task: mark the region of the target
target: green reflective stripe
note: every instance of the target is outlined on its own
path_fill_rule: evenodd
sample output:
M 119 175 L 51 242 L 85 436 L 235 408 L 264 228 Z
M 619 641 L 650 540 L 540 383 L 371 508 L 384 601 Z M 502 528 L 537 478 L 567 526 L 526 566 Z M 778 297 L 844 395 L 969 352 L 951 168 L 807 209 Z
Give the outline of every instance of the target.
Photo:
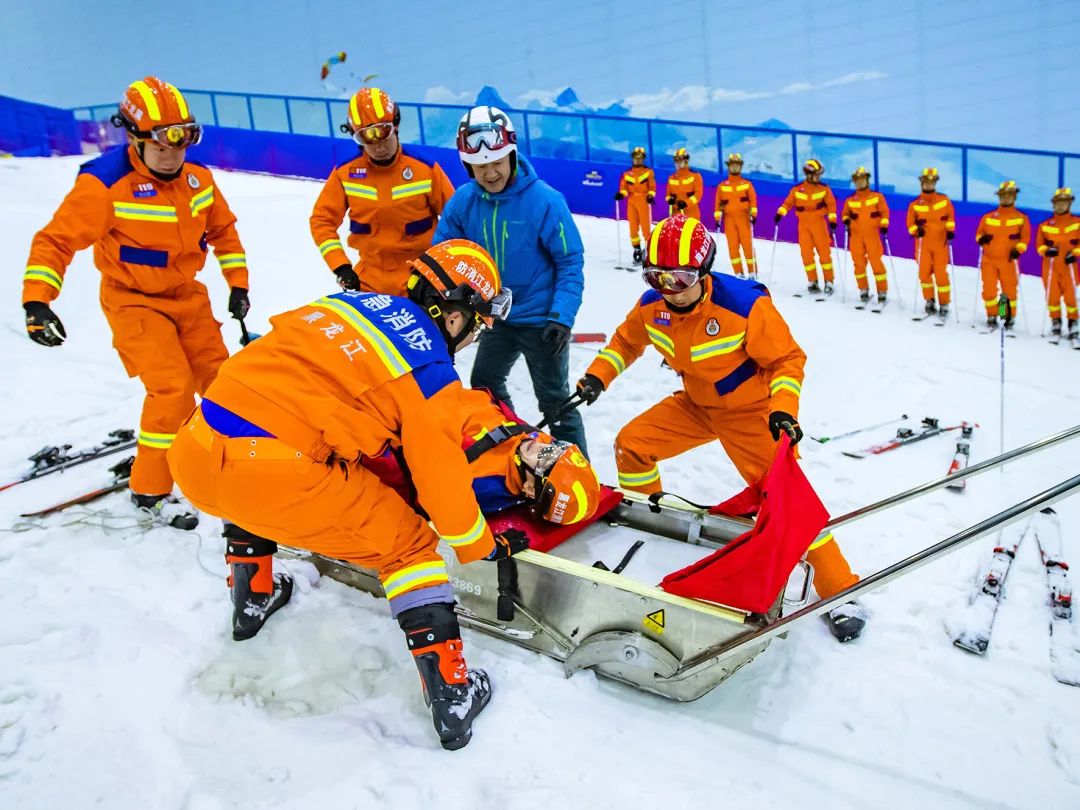
M 342 243 L 337 239 L 331 239 L 325 241 L 318 246 L 321 254 L 324 257 L 333 250 L 343 250 Z
M 138 438 L 138 444 L 147 447 L 157 449 L 168 449 L 174 441 L 176 434 L 155 433 L 144 431 L 140 431 Z
M 430 192 L 432 189 L 432 181 L 429 179 L 392 187 L 391 191 L 391 199 L 396 200 L 416 196 Z
M 381 580 L 386 598 L 391 599 L 410 590 L 448 581 L 446 566 L 444 562 L 440 560 L 413 565 L 396 572 Z
M 214 186 L 211 186 L 197 194 L 191 199 L 190 204 L 192 215 L 196 215 L 203 210 L 213 204 L 214 200 Z
M 618 472 L 618 480 L 620 485 L 631 486 L 642 486 L 653 483 L 661 479 L 659 468 L 655 466 L 651 470 L 641 473 L 630 473 Z
M 172 206 L 163 206 L 115 201 L 113 205 L 114 214 L 117 218 L 122 219 L 145 221 L 178 222 L 176 209 Z
M 217 259 L 222 269 L 238 267 L 246 267 L 246 254 L 242 253 L 236 253 L 232 254 L 218 254 Z
M 658 330 L 646 324 L 645 327 L 650 338 L 654 345 L 661 350 L 666 352 L 673 357 L 675 353 L 674 344 L 671 338 Z
M 355 308 L 338 299 L 323 297 L 310 305 L 314 307 L 330 310 L 345 319 L 369 344 L 393 378 L 398 378 L 412 371 L 411 367 L 391 341 Z
M 361 184 L 348 182 L 343 182 L 343 187 L 347 195 L 351 197 L 357 197 L 370 200 L 377 200 L 377 188 Z
M 32 265 L 27 267 L 24 273 L 24 282 L 29 281 L 37 281 L 45 283 L 53 287 L 58 291 L 62 288 L 63 278 L 55 271 L 49 267 L 37 265 Z
M 487 525 L 482 513 L 478 510 L 477 518 L 474 524 L 466 533 L 459 535 L 451 535 L 441 534 L 442 539 L 446 541 L 450 546 L 456 550 L 474 543 L 483 537 Z
M 696 362 L 736 351 L 743 344 L 745 337 L 745 331 L 691 347 L 691 361 Z
M 605 360 L 613 366 L 618 374 L 624 373 L 626 366 L 625 362 L 619 354 L 613 350 L 606 348 L 598 352 L 598 357 Z
M 801 384 L 795 379 L 790 377 L 782 376 L 773 379 L 770 384 L 770 394 L 775 394 L 781 390 L 789 390 L 797 396 L 801 395 Z

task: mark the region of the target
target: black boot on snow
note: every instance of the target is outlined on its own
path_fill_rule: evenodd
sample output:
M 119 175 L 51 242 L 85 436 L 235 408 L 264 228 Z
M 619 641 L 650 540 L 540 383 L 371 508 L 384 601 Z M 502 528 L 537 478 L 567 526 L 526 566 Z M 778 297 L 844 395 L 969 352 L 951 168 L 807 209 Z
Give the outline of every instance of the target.
M 948 305 L 943 304 L 939 307 L 938 312 L 938 316 L 939 320 L 943 322 L 947 320 L 949 309 Z
M 998 325 L 998 320 L 997 316 L 987 316 L 987 322 L 986 322 L 988 330 L 993 331 L 997 329 Z
M 877 303 L 881 305 L 885 305 L 887 298 L 887 293 L 879 293 L 877 296 Z
M 817 294 L 821 293 L 821 289 L 817 281 L 809 283 L 807 290 L 811 294 Z
M 404 632 L 421 678 L 425 700 L 431 711 L 434 726 L 444 750 L 459 750 L 471 741 L 473 720 L 490 702 L 492 691 L 490 680 L 484 670 L 467 668 L 462 652 L 463 647 L 453 603 L 440 603 L 404 610 L 397 619 Z
M 1080 338 L 1080 329 L 1078 329 L 1078 320 L 1068 320 L 1068 338 L 1073 339 Z
M 932 314 L 937 311 L 937 307 L 936 302 L 932 299 L 925 301 L 925 305 L 924 310 L 927 315 Z
M 1060 337 L 1062 333 L 1062 323 L 1061 319 L 1053 319 L 1051 327 L 1051 334 L 1055 336 Z
M 640 247 L 634 247 L 633 251 L 633 255 L 632 259 L 634 264 L 638 265 L 642 265 L 642 251 Z
M 823 290 L 826 296 L 831 296 L 834 291 L 834 287 L 832 281 L 825 281 L 824 284 Z
M 1003 327 L 1006 332 L 1012 332 L 1014 327 L 1014 319 L 1010 317 L 1004 321 Z
M 198 513 L 186 500 L 170 494 L 164 495 L 144 495 L 131 492 L 132 501 L 140 513 L 149 517 L 154 524 L 171 527 L 183 530 L 192 530 L 196 528 L 199 522 Z
M 270 616 L 290 601 L 293 588 L 292 578 L 285 572 L 273 573 L 273 556 L 277 549 L 277 544 L 246 531 L 232 524 L 227 524 L 224 533 L 227 543 L 226 560 L 230 567 L 228 582 L 234 607 L 232 626 L 234 640 L 246 640 L 255 636 Z
M 868 620 L 868 616 L 864 608 L 855 600 L 837 607 L 824 616 L 831 632 L 841 644 L 859 638 Z
M 860 301 L 864 303 L 869 302 L 870 298 L 870 294 L 869 290 L 860 290 Z

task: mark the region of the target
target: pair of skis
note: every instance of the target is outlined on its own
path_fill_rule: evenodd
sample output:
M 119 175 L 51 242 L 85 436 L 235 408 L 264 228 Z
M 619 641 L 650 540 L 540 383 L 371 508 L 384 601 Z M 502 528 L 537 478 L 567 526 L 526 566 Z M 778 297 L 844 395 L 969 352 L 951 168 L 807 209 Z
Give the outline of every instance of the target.
M 877 314 L 882 313 L 889 300 L 887 298 L 883 300 L 870 301 L 869 299 L 866 301 L 861 301 L 855 305 L 854 309 L 862 311 L 861 310 L 869 309 L 870 312 Z
M 1038 547 L 1041 561 L 1047 577 L 1047 599 L 1050 611 L 1049 631 L 1051 671 L 1056 680 L 1066 685 L 1080 686 L 1080 642 L 1072 622 L 1072 593 L 1068 575 L 1069 567 L 1063 558 L 1060 524 L 1056 511 L 1048 507 L 1032 517 L 1022 531 L 1012 530 L 1008 540 L 995 548 L 988 572 L 980 582 L 963 612 L 952 622 L 951 633 L 954 645 L 974 654 L 984 654 L 989 648 L 996 614 L 1005 595 L 1005 585 L 1016 555 L 1024 540 L 1032 536 Z
M 20 514 L 21 518 L 40 518 L 48 516 L 73 506 L 87 504 L 114 492 L 121 491 L 128 488 L 134 456 L 129 456 L 107 470 L 114 476 L 112 482 L 102 487 L 89 491 L 39 510 Z
M 926 417 L 922 421 L 918 430 L 906 427 L 899 428 L 895 436 L 887 441 L 874 445 L 858 451 L 843 451 L 844 455 L 854 458 L 864 458 L 871 455 L 878 455 L 898 449 L 951 431 L 962 430 L 969 425 L 965 422 L 955 425 L 943 426 L 937 418 Z M 970 445 L 970 433 L 967 439 Z
M 0 486 L 0 492 L 21 484 L 120 452 L 133 449 L 137 444 L 133 429 L 119 429 L 110 432 L 100 444 L 72 452 L 72 445 L 47 446 L 27 458 L 32 464 L 31 470 L 19 478 Z

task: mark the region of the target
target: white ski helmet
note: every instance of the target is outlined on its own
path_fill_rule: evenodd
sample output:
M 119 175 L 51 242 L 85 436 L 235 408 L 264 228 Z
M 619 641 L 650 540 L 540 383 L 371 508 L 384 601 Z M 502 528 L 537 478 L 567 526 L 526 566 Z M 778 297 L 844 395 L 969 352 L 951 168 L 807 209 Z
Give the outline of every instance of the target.
M 473 174 L 471 166 L 491 163 L 509 155 L 511 159 L 511 171 L 516 170 L 517 137 L 515 129 L 509 117 L 501 109 L 491 106 L 476 106 L 464 115 L 459 123 L 457 135 L 457 147 L 460 158 L 470 176 Z

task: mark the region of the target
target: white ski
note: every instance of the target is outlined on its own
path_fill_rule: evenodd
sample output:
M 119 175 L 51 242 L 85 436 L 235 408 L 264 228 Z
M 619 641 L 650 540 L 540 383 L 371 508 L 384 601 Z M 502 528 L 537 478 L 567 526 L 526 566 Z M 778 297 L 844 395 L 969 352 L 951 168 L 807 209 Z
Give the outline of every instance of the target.
M 963 421 L 961 429 L 961 435 L 957 442 L 956 449 L 948 471 L 949 475 L 967 468 L 969 463 L 970 451 L 970 444 L 975 426 Z M 967 478 L 947 485 L 946 488 L 952 491 L 960 493 L 964 492 L 966 488 Z
M 955 646 L 981 656 L 988 649 L 996 613 L 1004 594 L 1004 586 L 1018 547 L 1026 533 L 1026 527 L 1023 531 L 1013 526 L 1003 534 L 1001 544 L 995 547 L 989 570 L 982 581 L 980 586 L 974 593 L 968 606 L 950 622 L 949 630 Z
M 882 312 L 888 303 L 888 299 L 876 302 L 871 308 L 871 312 L 877 314 L 883 313 Z
M 1047 507 L 1034 518 L 1035 533 L 1043 565 L 1046 571 L 1048 590 L 1048 603 L 1051 611 L 1050 624 L 1050 660 L 1052 675 L 1061 683 L 1080 687 L 1080 639 L 1072 622 L 1072 593 L 1068 575 L 1068 565 L 1062 557 L 1062 542 L 1059 518 L 1052 508 Z

